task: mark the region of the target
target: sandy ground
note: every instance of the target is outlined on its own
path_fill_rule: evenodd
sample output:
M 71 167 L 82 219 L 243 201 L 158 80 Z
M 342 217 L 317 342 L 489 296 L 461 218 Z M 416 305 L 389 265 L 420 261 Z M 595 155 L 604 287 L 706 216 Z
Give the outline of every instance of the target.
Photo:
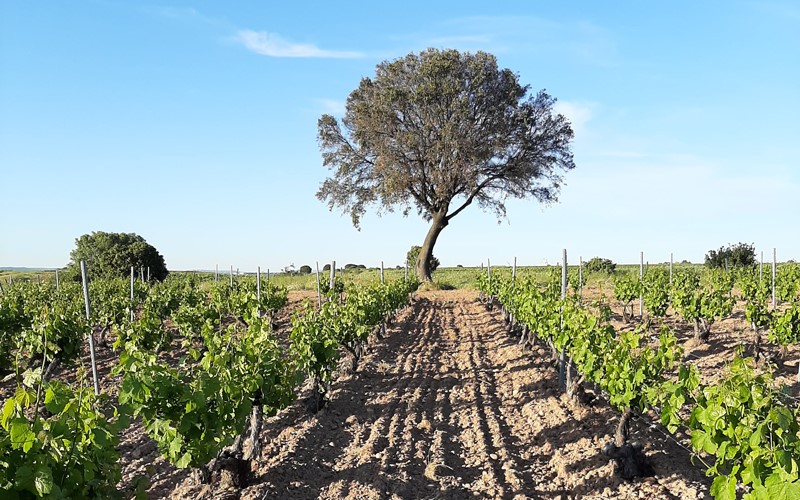
M 657 476 L 633 482 L 620 481 L 614 476 L 614 463 L 599 453 L 603 443 L 611 439 L 618 414 L 601 401 L 592 406 L 573 403 L 557 394 L 557 373 L 550 365 L 544 352 L 526 352 L 507 334 L 497 310 L 489 311 L 476 301 L 475 291 L 422 292 L 413 305 L 399 314 L 386 339 L 372 343 L 356 374 L 341 373 L 333 387 L 329 406 L 311 416 L 299 401 L 265 423 L 263 454 L 254 462 L 248 487 L 223 491 L 195 484 L 187 475 L 172 491 L 166 491 L 179 477 L 164 470 L 150 490 L 154 497 L 169 493 L 170 498 L 393 498 L 704 498 L 710 483 L 700 468 L 691 464 L 689 453 L 664 437 L 645 417 L 634 422 L 631 437 L 643 442 Z

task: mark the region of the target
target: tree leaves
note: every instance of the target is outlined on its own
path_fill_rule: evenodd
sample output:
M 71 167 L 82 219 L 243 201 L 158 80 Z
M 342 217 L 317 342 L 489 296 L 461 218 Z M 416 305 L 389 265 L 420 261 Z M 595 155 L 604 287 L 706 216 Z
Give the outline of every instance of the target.
M 511 70 L 498 68 L 495 57 L 482 51 L 472 54 L 449 50 L 429 49 L 379 64 L 374 78 L 364 78 L 347 99 L 345 116 L 340 123 L 330 115 L 323 115 L 318 122 L 318 140 L 324 166 L 333 170 L 333 175 L 322 183 L 315 196 L 332 210 L 337 208 L 350 215 L 356 229 L 369 206 L 376 205 L 378 213 L 400 209 L 406 215 L 413 207 L 427 222 L 437 217 L 445 224 L 473 202 L 505 218 L 505 201 L 510 198 L 535 199 L 546 204 L 556 201 L 562 182 L 562 173 L 575 167 L 571 148 L 573 132 L 567 119 L 553 111 L 555 100 L 543 90 L 531 96 Z

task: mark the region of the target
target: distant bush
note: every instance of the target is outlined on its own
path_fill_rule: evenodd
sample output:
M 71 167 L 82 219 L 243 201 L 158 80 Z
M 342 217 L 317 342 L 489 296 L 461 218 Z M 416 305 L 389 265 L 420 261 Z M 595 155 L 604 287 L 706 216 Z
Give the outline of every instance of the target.
M 602 258 L 598 257 L 594 257 L 588 261 L 584 265 L 584 269 L 588 272 L 601 272 L 609 274 L 613 274 L 616 268 L 616 264 L 609 259 Z
M 757 264 L 754 244 L 739 243 L 735 245 L 729 245 L 726 247 L 722 247 L 718 250 L 710 250 L 705 257 L 705 266 L 711 268 L 716 268 L 751 267 Z
M 414 269 L 419 254 L 421 250 L 421 246 L 415 245 L 410 248 L 411 249 L 407 252 L 406 261 L 410 269 Z M 432 255 L 430 263 L 430 271 L 433 272 L 439 267 L 440 263 L 439 259 Z
M 301 275 L 307 274 L 311 274 L 312 270 L 312 268 L 311 267 L 307 265 L 304 265 L 300 267 L 298 271 Z
M 344 266 L 344 269 L 348 270 L 351 269 L 366 269 L 366 266 L 362 264 L 355 264 L 349 263 Z
M 75 240 L 75 249 L 71 251 L 70 256 L 71 261 L 63 271 L 64 279 L 81 280 L 80 260 L 86 261 L 86 265 L 90 278 L 113 278 L 129 276 L 132 266 L 137 274 L 149 268 L 149 274 L 152 279 L 162 281 L 167 277 L 168 273 L 163 256 L 142 237 L 134 233 L 110 233 L 98 231 L 89 234 L 85 234 Z
M 331 265 L 329 264 L 325 264 L 322 269 L 322 271 L 330 271 Z

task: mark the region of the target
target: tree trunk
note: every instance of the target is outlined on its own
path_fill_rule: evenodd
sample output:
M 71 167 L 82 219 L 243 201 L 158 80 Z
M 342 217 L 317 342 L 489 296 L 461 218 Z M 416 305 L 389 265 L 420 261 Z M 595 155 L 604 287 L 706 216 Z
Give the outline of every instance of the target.
M 753 352 L 753 358 L 758 362 L 761 349 L 761 335 L 759 330 L 755 323 L 756 322 L 752 322 L 752 326 L 754 331 Z
M 632 411 L 629 407 L 623 413 L 620 418 L 615 434 L 614 444 L 619 448 L 626 444 L 628 436 L 629 424 L 630 420 L 632 416 Z
M 523 324 L 520 342 L 520 344 L 526 347 L 528 342 L 529 334 L 530 330 L 527 324 Z
M 259 399 L 253 407 L 250 420 L 250 448 L 244 457 L 244 460 L 250 461 L 259 457 L 261 453 L 260 433 L 263 421 L 263 407 L 259 397 Z
M 710 325 L 705 319 L 701 318 L 695 320 L 695 338 L 703 342 L 707 342 L 710 335 Z
M 438 213 L 433 215 L 430 228 L 418 255 L 416 265 L 416 271 L 417 275 L 421 281 L 431 281 L 431 262 L 433 253 L 433 249 L 437 239 L 442 230 L 448 225 L 448 221 L 443 213 Z

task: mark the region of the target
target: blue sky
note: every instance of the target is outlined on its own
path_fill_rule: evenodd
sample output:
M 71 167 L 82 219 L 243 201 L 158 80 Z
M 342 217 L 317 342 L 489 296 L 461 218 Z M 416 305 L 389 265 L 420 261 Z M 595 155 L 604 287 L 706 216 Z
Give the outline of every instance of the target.
M 180 2 L 162 3 L 105 1 L 1 2 L 0 13 L 0 266 L 56 267 L 66 263 L 76 237 L 95 230 L 140 233 L 163 254 L 170 269 L 280 268 L 328 261 L 398 265 L 411 244 L 421 244 L 428 226 L 416 216 L 367 216 L 357 232 L 347 216 L 331 212 L 313 196 L 326 175 L 316 142 L 316 122 L 322 113 L 341 114 L 346 97 L 379 63 L 430 47 L 491 52 L 535 91 L 545 87 L 574 125 L 575 170 L 568 173 L 558 204 L 546 207 L 532 201 L 511 201 L 504 222 L 472 206 L 454 219 L 441 235 L 434 252 L 445 265 L 475 265 L 489 257 L 496 263 L 540 264 L 557 261 L 564 247 L 573 261 L 598 255 L 623 263 L 636 263 L 642 250 L 649 262 L 680 260 L 702 261 L 705 251 L 742 240 L 769 254 L 777 246 L 779 259 L 800 259 L 800 4 L 787 2 L 502 2 L 403 2 L 401 8 L 378 2 Z

